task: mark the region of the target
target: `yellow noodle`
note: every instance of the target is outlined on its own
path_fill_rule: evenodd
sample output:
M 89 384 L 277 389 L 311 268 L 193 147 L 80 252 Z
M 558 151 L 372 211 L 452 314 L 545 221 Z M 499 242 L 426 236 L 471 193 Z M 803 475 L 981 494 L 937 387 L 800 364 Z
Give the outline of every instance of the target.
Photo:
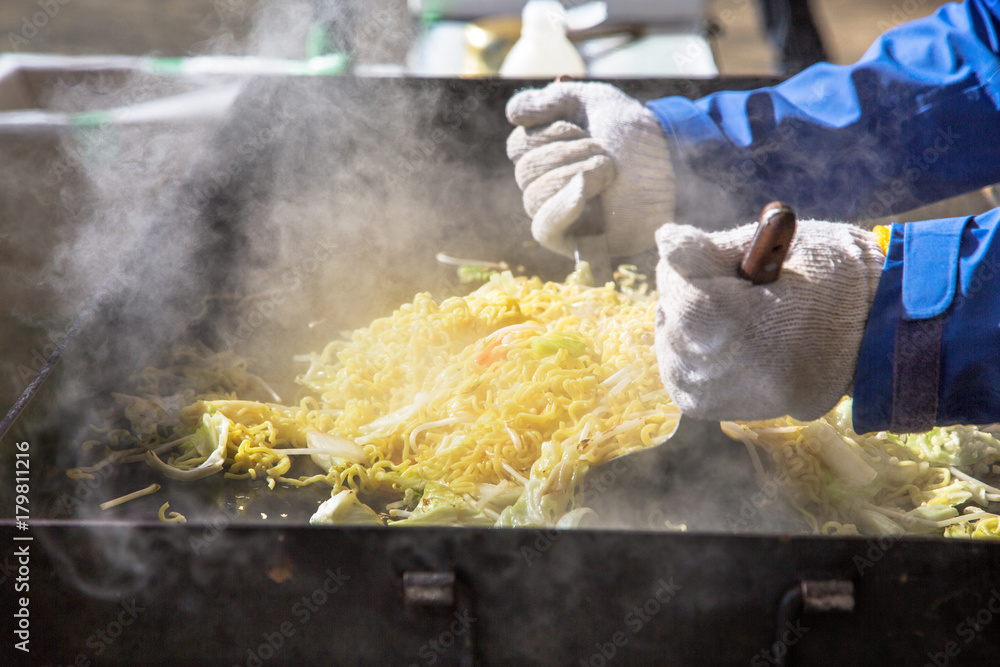
M 258 476 L 279 465 L 281 479 L 291 464 L 279 454 L 282 446 L 301 446 L 308 431 L 317 430 L 362 443 L 373 464 L 343 466 L 332 475 L 303 477 L 300 482 L 329 481 L 335 487 L 370 492 L 389 486 L 396 489 L 434 479 L 475 497 L 480 483 L 496 484 L 509 477 L 505 465 L 526 475 L 546 442 L 576 440 L 585 422 L 593 434 L 616 432 L 591 449 L 590 459 L 596 464 L 637 446 L 648 446 L 669 436 L 678 415 L 660 383 L 651 347 L 653 301 L 633 301 L 609 288 L 589 288 L 506 276 L 464 298 L 452 297 L 438 303 L 423 293 L 394 313 L 352 333 L 349 340 L 335 341 L 315 356 L 301 382 L 316 393 L 300 401 L 298 410 L 273 411 L 266 404 L 205 402 L 203 410 L 217 410 L 233 421 L 227 453 L 228 474 Z M 545 355 L 532 345 L 550 335 L 580 343 L 584 351 L 564 347 Z M 635 367 L 635 375 L 615 397 L 601 383 L 624 367 Z M 659 415 L 636 420 L 630 416 L 640 412 Z M 177 462 L 191 465 L 198 458 L 177 458 Z M 393 424 L 376 422 L 399 415 Z

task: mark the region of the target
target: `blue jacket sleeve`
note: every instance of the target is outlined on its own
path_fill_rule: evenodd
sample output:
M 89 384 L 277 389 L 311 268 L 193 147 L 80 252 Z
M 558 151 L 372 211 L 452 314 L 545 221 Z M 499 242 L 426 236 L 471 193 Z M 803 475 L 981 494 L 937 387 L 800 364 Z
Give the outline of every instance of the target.
M 855 430 L 860 433 L 876 431 L 919 432 L 937 425 L 994 423 L 1000 421 L 1000 208 L 974 217 L 945 219 L 893 225 L 889 249 L 862 342 L 855 378 L 853 412 Z
M 882 217 L 1000 181 L 1000 0 L 971 0 L 967 3 L 946 5 L 929 17 L 905 23 L 883 34 L 857 63 L 848 67 L 820 63 L 775 86 L 747 92 L 719 92 L 695 101 L 676 96 L 648 102 L 671 142 L 678 174 L 678 197 L 695 192 L 703 200 L 706 187 L 718 188 L 754 215 L 767 202 L 778 198 L 792 204 L 801 215 L 825 219 L 856 220 Z

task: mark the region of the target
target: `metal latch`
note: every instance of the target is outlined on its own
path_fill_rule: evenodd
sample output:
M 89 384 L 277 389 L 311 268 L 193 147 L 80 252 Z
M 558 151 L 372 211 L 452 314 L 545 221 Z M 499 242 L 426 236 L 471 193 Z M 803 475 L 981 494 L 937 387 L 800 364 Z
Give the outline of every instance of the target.
M 403 583 L 404 599 L 407 604 L 430 606 L 453 606 L 455 602 L 455 573 L 449 572 L 423 571 L 425 572 L 405 572 L 403 576 Z
M 850 612 L 855 608 L 854 583 L 848 580 L 803 580 L 791 587 L 783 596 L 778 607 L 776 622 L 776 638 L 768 653 L 769 661 L 777 667 L 783 667 L 788 664 L 788 657 L 791 647 L 799 638 L 797 619 L 804 613 Z M 789 630 L 795 634 L 793 639 L 788 638 Z
M 855 602 L 854 597 L 854 585 L 852 581 L 842 580 L 807 580 L 800 583 L 803 612 L 824 612 L 837 611 L 848 612 L 853 611 Z

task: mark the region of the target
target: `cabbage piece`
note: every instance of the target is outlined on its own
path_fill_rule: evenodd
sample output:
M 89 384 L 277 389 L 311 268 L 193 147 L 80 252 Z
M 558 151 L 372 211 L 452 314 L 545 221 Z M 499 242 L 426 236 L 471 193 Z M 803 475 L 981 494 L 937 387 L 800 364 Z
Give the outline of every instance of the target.
M 353 490 L 345 490 L 332 494 L 331 498 L 320 505 L 309 521 L 312 525 L 384 525 L 383 521 L 374 510 L 360 502 Z
M 967 537 L 979 539 L 1000 539 L 1000 518 L 995 515 L 987 515 L 987 516 L 972 522 L 964 523 L 950 526 L 946 529 L 945 534 L 950 537 Z
M 214 410 L 202 415 L 201 423 L 192 435 L 187 451 L 172 464 L 165 463 L 157 455 L 155 450 L 146 451 L 144 458 L 147 464 L 170 478 L 185 481 L 192 481 L 215 474 L 223 470 L 228 445 L 230 420 L 219 412 Z M 201 457 L 206 458 L 201 464 L 191 467 L 188 462 Z M 198 454 L 197 458 L 191 454 Z
M 959 511 L 955 507 L 948 505 L 931 505 L 925 504 L 907 512 L 907 516 L 911 516 L 918 519 L 937 522 L 953 518 L 959 516 Z
M 807 424 L 802 430 L 807 442 L 829 470 L 853 487 L 863 487 L 873 482 L 877 476 L 876 470 L 866 462 L 859 452 L 828 423 L 820 421 Z
M 970 523 L 963 523 L 949 526 L 946 527 L 943 533 L 945 537 L 958 538 L 972 538 L 972 532 L 974 529 Z
M 508 269 L 500 272 L 489 275 L 489 281 L 472 292 L 472 296 L 484 296 L 494 292 L 508 295 L 516 298 L 520 296 L 521 290 L 521 284 Z
M 960 505 L 973 498 L 973 493 L 969 488 L 969 484 L 960 480 L 955 480 L 947 486 L 935 488 L 924 492 L 923 494 L 926 499 L 924 506 L 945 506 L 952 507 Z
M 849 397 L 843 397 L 836 407 L 823 418 L 830 423 L 841 432 L 848 432 L 853 433 L 853 423 L 852 419 L 853 399 Z
M 405 422 L 417 413 L 433 397 L 431 392 L 419 392 L 414 395 L 411 403 L 379 417 L 371 422 L 358 428 L 364 435 L 358 441 L 368 440 L 375 436 L 383 435 Z
M 854 501 L 860 498 L 873 501 L 881 489 L 880 485 L 874 484 L 859 488 L 828 471 L 821 471 L 821 479 L 825 490 L 831 502 L 846 509 L 850 508 Z
M 973 426 L 953 426 L 949 427 L 938 427 L 921 434 L 911 434 L 904 437 L 903 444 L 915 452 L 923 459 L 932 463 L 962 467 L 970 466 L 988 457 L 1000 458 L 1000 441 L 990 433 Z
M 956 456 L 958 452 L 957 438 L 947 433 L 939 426 L 925 433 L 908 435 L 904 437 L 904 445 L 919 455 L 921 459 L 932 463 L 954 465 Z
M 508 481 L 503 481 L 499 484 L 493 484 L 482 482 L 477 485 L 479 499 L 481 505 L 485 503 L 498 507 L 505 507 L 514 504 L 524 491 L 523 487 L 512 483 Z
M 976 539 L 1000 539 L 1000 517 L 994 514 L 987 513 L 983 513 L 982 517 L 971 521 L 954 524 L 945 528 L 944 535 L 948 537 L 973 538 Z
M 483 282 L 488 281 L 493 274 L 496 273 L 496 269 L 488 267 L 469 265 L 462 265 L 457 268 L 457 276 L 461 284 L 469 284 L 475 282 Z
M 574 337 L 563 334 L 548 334 L 550 335 L 539 336 L 533 339 L 531 343 L 532 350 L 540 357 L 550 356 L 555 354 L 561 349 L 565 349 L 572 357 L 577 357 L 589 352 L 590 350 L 586 343 Z
M 369 457 L 362 447 L 349 440 L 318 431 L 312 431 L 306 434 L 307 448 L 317 450 L 317 453 L 310 456 L 313 462 L 322 469 L 326 471 L 344 461 L 361 464 L 366 466 L 370 465 Z
M 198 470 L 215 466 L 221 467 L 226 457 L 230 422 L 220 411 L 213 414 L 203 413 L 200 426 L 196 431 L 193 443 L 200 456 L 207 457 L 205 461 L 194 469 Z
M 856 524 L 865 534 L 883 536 L 895 536 L 902 535 L 906 532 L 904 528 L 890 518 L 876 511 L 865 509 L 860 509 L 857 514 L 856 519 Z
M 581 460 L 579 450 L 573 445 L 565 447 L 550 441 L 543 444 L 540 456 L 532 466 L 527 484 L 522 494 L 514 504 L 504 509 L 497 523 L 497 527 L 522 527 L 551 526 L 564 527 L 578 523 L 585 513 L 572 514 L 561 526 L 558 522 L 566 515 L 573 512 L 577 493 L 589 467 L 585 461 Z
M 565 280 L 565 284 L 574 284 L 589 287 L 595 286 L 595 280 L 589 262 L 585 261 L 580 261 L 575 264 L 574 270 Z
M 567 529 L 578 528 L 585 519 L 590 516 L 598 516 L 595 511 L 586 507 L 582 507 L 569 511 L 558 520 L 555 526 L 558 529 Z
M 394 526 L 425 525 L 494 525 L 494 520 L 484 515 L 446 485 L 435 481 L 427 481 L 419 503 L 408 518 L 391 523 Z

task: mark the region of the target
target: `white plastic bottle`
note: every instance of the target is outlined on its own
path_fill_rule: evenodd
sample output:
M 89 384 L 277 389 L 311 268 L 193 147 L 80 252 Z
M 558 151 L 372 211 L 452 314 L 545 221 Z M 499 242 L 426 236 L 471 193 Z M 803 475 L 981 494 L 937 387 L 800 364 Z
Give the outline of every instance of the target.
M 585 64 L 574 46 L 567 37 L 567 24 L 566 11 L 558 0 L 529 0 L 523 9 L 521 35 L 504 60 L 499 71 L 501 76 L 519 78 L 553 78 L 563 74 L 577 77 L 585 76 L 586 71 Z

